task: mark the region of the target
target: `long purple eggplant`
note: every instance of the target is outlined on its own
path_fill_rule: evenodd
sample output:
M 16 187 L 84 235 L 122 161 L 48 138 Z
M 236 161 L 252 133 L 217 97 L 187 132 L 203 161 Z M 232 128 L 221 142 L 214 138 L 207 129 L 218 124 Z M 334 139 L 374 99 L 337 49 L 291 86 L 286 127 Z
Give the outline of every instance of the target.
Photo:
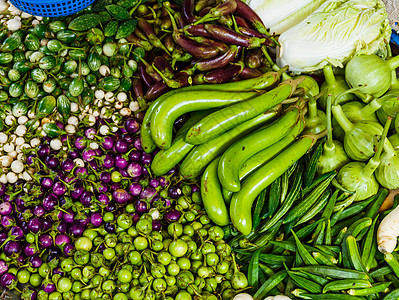
M 200 24 L 196 25 L 189 25 L 184 28 L 185 33 L 193 36 L 197 36 L 208 37 L 208 38 L 213 37 L 209 33 L 205 28 L 204 24 Z
M 198 37 L 193 37 L 192 39 L 204 45 L 207 45 L 216 47 L 219 51 L 220 53 L 224 53 L 228 51 L 229 50 L 229 46 L 227 44 L 220 41 L 217 41 L 210 38 L 206 38 L 201 36 L 196 36 Z
M 240 0 L 236 0 L 237 2 L 236 14 L 245 19 L 252 24 L 253 27 L 259 32 L 268 36 L 270 36 L 270 34 L 267 30 L 261 19 L 258 15 L 252 8 L 242 1 Z M 276 44 L 278 43 L 274 38 L 273 36 L 272 38 Z
M 243 48 L 242 47 L 234 45 L 232 45 L 228 51 L 222 55 L 211 59 L 197 61 L 192 68 L 201 71 L 209 71 L 214 69 L 223 67 L 227 65 L 233 61 L 241 50 Z
M 224 42 L 230 44 L 244 47 L 249 48 L 257 48 L 261 46 L 265 39 L 254 37 L 249 37 L 224 26 L 213 24 L 205 24 L 205 28 L 208 32 L 213 38 Z
M 248 28 L 250 27 L 248 23 L 247 24 L 246 20 L 238 16 L 234 16 L 234 18 L 238 27 L 243 27 Z
M 256 69 L 252 69 L 247 67 L 244 67 L 242 71 L 239 75 L 240 78 L 243 79 L 249 79 L 258 77 L 262 75 L 262 74 L 263 73 Z
M 195 4 L 195 12 L 199 12 L 200 11 L 204 8 L 209 6 L 211 7 L 215 5 L 216 1 L 217 0 L 198 0 Z
M 272 46 L 276 45 L 275 41 L 272 38 L 260 33 L 257 31 L 253 29 L 245 27 L 238 27 L 238 30 L 243 34 L 247 36 L 252 37 L 263 38 L 265 41 L 261 44 L 267 46 Z
M 191 39 L 183 34 L 178 34 L 175 39 L 176 43 L 182 47 L 186 51 L 193 56 L 200 59 L 209 59 L 214 57 L 218 55 L 219 51 L 217 47 L 206 45 L 199 43 L 192 39 Z
M 172 53 L 176 46 L 175 42 L 172 36 L 173 35 L 167 35 L 164 39 L 164 43 L 165 47 L 169 50 L 170 53 Z
M 153 45 L 148 41 L 146 40 L 142 40 L 133 34 L 130 34 L 126 39 L 127 41 L 131 43 L 135 46 L 138 47 L 140 47 L 147 51 L 151 51 L 153 49 Z
M 237 76 L 241 73 L 243 69 L 243 65 L 239 65 L 235 64 L 237 65 L 230 65 L 217 69 L 211 71 L 205 74 L 204 79 L 205 83 L 222 83 L 230 81 L 232 79 Z
M 141 62 L 139 62 L 138 67 L 139 76 L 143 84 L 148 88 L 152 86 L 155 83 L 153 79 L 147 74 L 145 65 Z
M 134 95 L 136 99 L 138 98 L 142 98 L 144 97 L 143 86 L 142 81 L 140 79 L 136 78 L 134 78 L 132 82 L 132 88 Z
M 181 12 L 182 18 L 183 19 L 185 23 L 190 24 L 196 22 L 198 19 L 194 16 L 195 0 L 184 0 L 182 6 Z
M 144 33 L 148 38 L 148 39 L 153 46 L 159 48 L 163 50 L 168 54 L 170 54 L 168 50 L 163 44 L 157 36 L 154 31 L 150 23 L 146 20 L 142 18 L 139 18 L 137 24 L 138 26 Z
M 167 77 L 169 78 L 173 78 L 174 76 L 173 70 L 168 61 L 162 56 L 156 56 L 153 60 L 153 65 L 159 70 Z
M 162 80 L 160 81 L 159 81 L 150 86 L 145 95 L 145 99 L 149 101 L 155 100 L 156 99 L 160 96 L 164 94 L 170 90 L 170 89 Z
M 208 13 L 201 18 L 201 19 L 197 21 L 197 23 L 201 23 L 209 21 L 214 19 L 233 14 L 236 10 L 237 8 L 237 4 L 236 0 L 228 0 L 210 9 Z

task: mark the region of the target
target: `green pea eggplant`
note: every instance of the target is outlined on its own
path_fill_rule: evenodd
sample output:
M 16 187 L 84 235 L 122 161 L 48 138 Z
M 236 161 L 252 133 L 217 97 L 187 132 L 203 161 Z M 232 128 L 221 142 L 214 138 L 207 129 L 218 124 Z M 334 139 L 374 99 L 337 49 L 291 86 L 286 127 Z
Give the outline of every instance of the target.
M 392 77 L 392 71 L 396 69 L 399 65 L 399 56 L 393 57 L 387 60 L 385 60 L 374 54 L 370 55 L 361 55 L 353 57 L 347 64 L 345 68 L 345 77 L 347 82 L 350 87 L 360 87 L 359 92 L 372 95 L 374 97 L 380 97 L 391 87 Z
M 384 147 L 384 153 L 382 153 L 379 165 L 375 172 L 375 176 L 379 183 L 384 187 L 388 189 L 399 189 L 399 155 L 397 151 L 393 146 L 389 140 L 386 140 Z M 391 117 L 388 117 L 389 123 L 391 123 Z
M 334 140 L 332 134 L 331 116 L 332 94 L 328 94 L 327 101 L 326 113 L 327 131 L 327 140 L 324 144 L 323 152 L 319 158 L 317 166 L 317 173 L 320 175 L 334 170 L 338 171 L 343 165 L 347 164 L 350 160 L 345 151 L 343 146 L 341 142 Z
M 363 162 L 350 162 L 342 167 L 338 173 L 337 178 L 338 182 L 346 189 L 350 191 L 355 192 L 355 201 L 360 201 L 368 198 L 378 193 L 379 185 L 375 177 L 374 173 L 380 164 L 380 160 L 382 151 L 384 147 L 387 134 L 391 122 L 391 118 L 389 118 L 385 125 L 381 138 L 379 142 L 377 151 L 373 157 L 369 160 L 367 164 Z
M 376 113 L 378 119 L 380 123 L 384 123 L 388 116 L 392 117 L 394 120 L 399 112 L 399 89 L 395 89 L 397 90 L 391 90 L 389 91 L 385 94 L 379 99 L 382 99 L 382 106 L 378 109 Z M 393 129 L 395 125 L 395 122 L 391 122 L 391 129 Z

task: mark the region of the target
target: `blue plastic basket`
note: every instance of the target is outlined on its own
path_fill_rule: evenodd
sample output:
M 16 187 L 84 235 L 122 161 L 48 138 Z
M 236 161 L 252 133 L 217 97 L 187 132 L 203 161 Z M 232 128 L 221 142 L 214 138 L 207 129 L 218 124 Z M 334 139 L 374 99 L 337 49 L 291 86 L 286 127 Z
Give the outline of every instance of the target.
M 57 17 L 70 15 L 74 13 L 78 12 L 82 10 L 95 1 L 93 0 L 10 0 L 12 4 L 22 11 L 30 14 L 35 16 L 50 17 Z

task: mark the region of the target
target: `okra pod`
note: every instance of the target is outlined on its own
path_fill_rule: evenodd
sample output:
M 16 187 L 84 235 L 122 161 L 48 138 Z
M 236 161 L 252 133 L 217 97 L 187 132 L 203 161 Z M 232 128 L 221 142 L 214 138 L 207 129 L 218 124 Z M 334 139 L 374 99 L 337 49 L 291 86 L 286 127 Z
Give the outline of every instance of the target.
M 325 236 L 325 242 L 324 240 L 325 245 L 331 245 L 332 243 L 331 227 L 331 223 L 330 219 L 327 219 L 326 229 Z
M 329 176 L 307 196 L 295 206 L 295 208 L 290 211 L 286 216 L 283 222 L 284 223 L 289 223 L 294 221 L 298 219 L 311 207 L 324 192 L 327 188 L 331 182 L 332 179 L 336 176 L 336 172 L 332 172 Z
M 383 188 L 382 188 L 377 192 L 378 197 L 368 209 L 365 215 L 367 217 L 374 219 L 378 213 L 379 209 L 386 198 L 388 196 L 389 192 L 387 189 Z
M 295 171 L 293 176 L 294 176 L 291 189 L 288 195 L 286 200 L 276 213 L 273 216 L 266 224 L 262 230 L 259 232 L 265 231 L 272 227 L 275 224 L 289 211 L 300 192 L 302 180 L 302 173 L 303 167 L 301 163 Z
M 351 195 L 342 201 L 336 203 L 336 205 L 334 207 L 334 212 L 341 211 L 339 210 L 344 209 L 351 205 L 355 200 L 356 198 L 356 194 L 353 194 Z
M 298 286 L 312 293 L 321 293 L 322 291 L 322 286 L 318 284 L 311 280 L 309 280 L 300 276 L 297 275 L 291 271 L 287 271 L 288 274 L 297 285 Z
M 366 207 L 372 202 L 376 199 L 376 195 L 375 195 L 371 197 L 370 198 L 363 201 L 357 202 L 344 209 L 338 216 L 334 218 L 334 216 L 332 218 L 336 219 L 338 221 L 343 220 L 345 219 L 353 216 L 364 210 L 365 206 Z M 333 215 L 337 214 L 339 212 L 337 212 Z
M 327 188 L 314 205 L 301 217 L 295 225 L 296 226 L 297 226 L 310 220 L 314 218 L 319 212 L 323 210 L 328 201 L 330 197 L 330 192 Z
M 359 271 L 367 272 L 366 268 L 361 259 L 361 258 L 358 246 L 356 240 L 356 238 L 351 235 L 347 237 L 346 242 L 346 247 L 347 245 L 350 260 L 354 268 Z
M 321 228 L 319 232 L 316 230 L 312 237 L 314 238 L 313 244 L 315 245 L 313 246 L 320 245 L 323 243 L 323 242 L 325 234 L 326 221 L 324 219 L 321 224 Z
M 384 255 L 384 259 L 388 264 L 391 268 L 397 277 L 399 276 L 399 263 L 398 261 L 392 253 L 385 253 Z
M 306 249 L 297 236 L 294 231 L 291 231 L 292 235 L 293 235 L 295 240 L 296 246 L 298 253 L 306 265 L 317 265 L 318 263 Z
M 376 278 L 384 276 L 388 274 L 392 273 L 392 269 L 388 266 L 385 266 L 375 270 L 369 273 L 372 278 Z
M 370 278 L 369 277 L 366 273 L 355 270 L 350 269 L 346 269 L 335 266 L 326 266 L 316 265 L 314 266 L 308 266 L 296 267 L 292 268 L 292 270 L 297 271 L 303 271 L 311 273 L 316 275 L 329 277 L 337 279 L 358 279 L 367 280 Z
M 323 289 L 323 293 L 325 293 L 329 291 L 337 291 L 348 290 L 352 288 L 368 288 L 372 287 L 371 283 L 367 280 L 357 279 L 345 279 L 341 280 L 337 280 L 329 283 L 325 285 Z
M 278 272 L 273 275 L 265 282 L 262 285 L 256 292 L 254 295 L 254 299 L 257 300 L 263 299 L 268 293 L 271 290 L 275 287 L 286 278 L 288 274 L 285 270 L 283 270 Z
M 399 299 L 399 288 L 397 289 L 396 289 L 392 291 L 383 298 L 383 300 L 395 300 Z
M 373 222 L 371 226 L 372 227 L 369 227 L 366 238 L 362 246 L 362 252 L 361 259 L 367 270 L 367 264 L 370 254 L 372 248 L 372 244 L 375 243 L 374 239 L 375 235 L 374 237 L 375 228 L 378 218 L 376 217 Z
M 348 292 L 349 295 L 356 296 L 365 296 L 373 294 L 375 294 L 383 292 L 388 288 L 391 283 L 392 282 L 386 282 L 382 283 L 377 283 L 373 285 L 373 287 L 362 289 L 350 289 Z
M 333 266 L 337 264 L 338 262 L 334 257 L 331 261 L 331 259 L 329 259 L 319 252 L 312 252 L 312 255 L 315 260 L 320 264 L 329 266 Z
M 308 279 L 313 281 L 322 286 L 326 285 L 329 281 L 329 280 L 321 276 L 317 275 L 305 271 L 301 271 L 296 273 L 297 275 L 302 276 Z

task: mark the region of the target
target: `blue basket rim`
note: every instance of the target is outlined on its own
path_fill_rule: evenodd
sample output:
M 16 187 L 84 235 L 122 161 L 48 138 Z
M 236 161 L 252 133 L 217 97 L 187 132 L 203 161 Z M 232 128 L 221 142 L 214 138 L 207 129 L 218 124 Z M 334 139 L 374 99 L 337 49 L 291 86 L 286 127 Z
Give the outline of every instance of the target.
M 52 4 L 65 3 L 69 1 L 67 0 L 17 0 L 17 1 L 21 3 L 25 3 L 35 5 L 43 5 Z M 95 1 L 93 0 L 81 0 L 81 4 L 86 4 L 84 3 L 90 4 Z M 12 4 L 15 0 L 10 0 L 10 1 Z M 73 1 L 74 3 L 74 0 Z

